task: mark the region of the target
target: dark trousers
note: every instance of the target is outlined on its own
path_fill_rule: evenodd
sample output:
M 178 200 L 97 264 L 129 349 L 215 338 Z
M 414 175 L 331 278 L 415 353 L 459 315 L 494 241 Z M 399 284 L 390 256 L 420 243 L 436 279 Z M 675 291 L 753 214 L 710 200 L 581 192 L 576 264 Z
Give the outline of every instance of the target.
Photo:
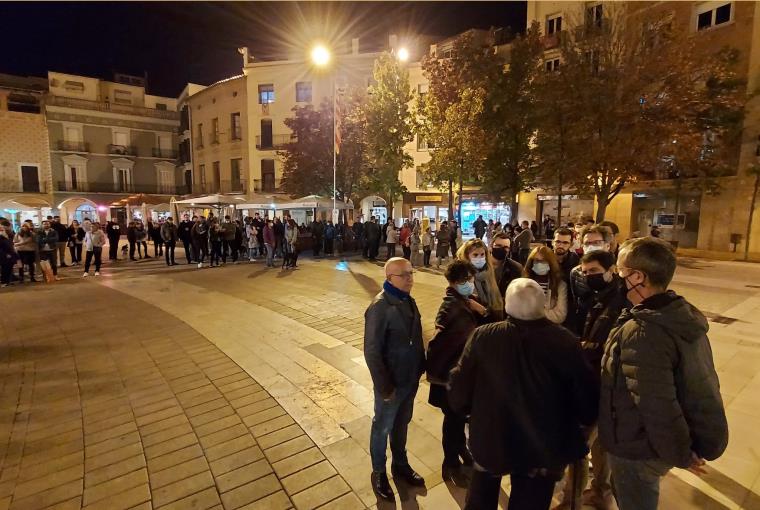
M 386 258 L 389 259 L 396 256 L 396 244 L 394 243 L 386 243 L 387 253 Z
M 368 254 L 369 252 L 369 259 L 374 261 L 377 257 L 379 252 L 380 241 L 379 239 L 371 241 L 368 241 L 369 247 Z
M 321 236 L 315 236 L 313 239 L 313 254 L 315 257 L 320 255 L 322 248 L 323 241 Z
M 548 510 L 550 506 L 552 495 L 556 481 L 552 477 L 538 476 L 532 477 L 524 475 L 511 474 L 511 490 L 509 500 L 508 510 Z M 498 506 L 501 476 L 473 469 L 472 477 L 466 499 L 464 510 L 496 510 Z
M 328 239 L 326 238 L 324 242 L 324 247 L 325 255 L 332 255 L 334 251 L 334 239 Z
M 210 265 L 215 265 L 213 264 L 219 265 L 221 261 L 222 255 L 222 241 L 211 241 L 211 248 Z
M 14 264 L 15 263 L 9 260 L 7 261 L 3 261 L 0 265 L 0 283 L 7 285 L 11 283 L 11 277 L 13 269 Z
M 76 244 L 72 246 L 69 246 L 69 250 L 72 261 L 72 263 L 81 263 L 82 259 L 82 244 Z
M 49 261 L 50 265 L 51 265 L 53 273 L 56 277 L 58 273 L 57 256 L 57 252 L 54 250 L 50 251 L 40 251 L 40 261 L 45 260 Z
M 386 472 L 386 451 L 389 438 L 392 455 L 392 464 L 398 466 L 408 466 L 406 447 L 408 426 L 412 418 L 414 401 L 418 386 L 407 388 L 396 388 L 394 397 L 388 402 L 384 401 L 379 392 L 375 391 L 374 410 L 374 415 L 371 428 L 370 441 L 370 450 L 373 472 Z
M 134 258 L 135 250 L 136 246 L 136 242 L 134 241 L 129 241 L 129 256 L 130 260 L 133 260 Z
M 193 249 L 195 261 L 200 263 L 204 262 L 208 254 L 208 243 L 205 239 L 193 244 Z
M 188 239 L 184 239 L 182 240 L 186 257 L 188 263 L 192 263 L 192 256 L 191 251 L 195 251 L 191 249 L 191 241 Z
M 450 249 L 452 254 L 452 258 L 455 259 L 456 257 L 457 247 L 456 240 L 452 240 L 450 243 Z
M 518 254 L 520 264 L 525 265 L 526 262 L 530 254 L 530 248 L 519 249 L 519 256 Z
M 118 256 L 118 247 L 119 237 L 109 237 L 109 260 L 117 260 Z
M 362 253 L 363 258 L 368 258 L 369 254 L 370 247 L 369 244 L 370 244 L 366 239 L 362 239 L 361 241 Z
M 466 450 L 466 442 L 465 429 L 466 419 L 449 409 L 444 409 L 444 416 L 442 428 L 442 443 L 444 454 L 444 459 L 443 464 L 451 466 L 460 466 L 459 456 Z
M 165 244 L 165 259 L 167 265 L 175 265 L 175 258 L 174 254 L 176 241 L 171 241 L 167 241 L 163 244 Z
M 102 247 L 93 247 L 93 251 L 87 251 L 86 255 L 84 272 L 86 273 L 90 271 L 89 270 L 93 257 L 95 262 L 95 271 L 98 272 L 100 271 L 102 256 Z
M 408 260 L 411 260 L 411 248 L 410 246 L 402 245 L 403 255 L 404 258 Z
M 423 265 L 426 267 L 430 265 L 431 249 L 430 247 L 423 247 Z
M 148 257 L 147 242 L 145 241 L 139 241 L 136 243 L 137 247 L 138 256 L 143 259 L 143 252 L 145 257 Z
M 162 240 L 155 240 L 153 241 L 154 247 L 154 257 L 157 257 L 163 255 L 163 246 L 164 244 Z
M 35 271 L 35 257 L 36 255 L 34 251 L 19 251 L 18 254 L 21 260 L 21 266 L 19 270 L 19 278 L 22 283 L 24 279 L 24 266 L 28 266 L 29 269 L 30 281 L 34 281 Z
M 228 250 L 233 262 L 236 262 L 238 258 L 238 252 L 237 243 L 234 239 L 232 240 L 222 240 L 222 262 L 226 263 L 228 254 Z

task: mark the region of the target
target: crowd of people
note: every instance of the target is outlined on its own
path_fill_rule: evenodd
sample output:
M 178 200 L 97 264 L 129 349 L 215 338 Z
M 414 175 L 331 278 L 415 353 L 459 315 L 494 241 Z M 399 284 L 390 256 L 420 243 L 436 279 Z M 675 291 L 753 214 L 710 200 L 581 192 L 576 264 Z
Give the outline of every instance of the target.
M 555 510 L 591 508 L 628 510 L 653 510 L 658 507 L 660 479 L 675 466 L 702 475 L 706 461 L 718 458 L 728 445 L 728 427 L 708 338 L 706 318 L 685 299 L 668 289 L 677 264 L 671 244 L 652 236 L 630 239 L 618 246 L 616 224 L 586 222 L 580 230 L 573 224 L 550 229 L 546 243 L 532 243 L 536 233 L 526 221 L 518 228 L 499 229 L 486 223 L 475 225 L 476 238 L 459 244 L 443 224 L 436 237 L 447 253 L 454 247 L 453 259 L 444 270 L 448 284 L 435 322 L 436 332 L 425 348 L 419 310 L 411 294 L 414 283 L 413 256 L 395 257 L 389 250 L 383 289 L 365 311 L 364 355 L 374 384 L 375 405 L 370 440 L 373 490 L 379 499 L 395 499 L 386 471 L 386 444 L 390 441 L 392 475 L 398 483 L 424 487 L 425 480 L 411 467 L 406 453 L 407 427 L 411 420 L 420 378 L 425 374 L 430 384 L 429 403 L 442 410 L 443 481 L 467 488 L 465 510 L 497 509 L 502 476 L 511 476 L 510 509 L 549 510 L 556 484 L 565 479 Z M 414 232 L 418 225 L 404 226 Z

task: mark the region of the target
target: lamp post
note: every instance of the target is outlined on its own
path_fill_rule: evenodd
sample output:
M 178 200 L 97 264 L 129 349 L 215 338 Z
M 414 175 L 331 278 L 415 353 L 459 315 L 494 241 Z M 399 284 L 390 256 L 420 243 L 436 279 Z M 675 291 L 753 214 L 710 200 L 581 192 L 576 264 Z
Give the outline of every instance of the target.
M 337 104 L 335 80 L 334 72 L 331 76 L 332 102 L 333 112 L 333 174 L 333 207 L 332 218 L 335 223 L 337 212 L 337 174 L 336 131 L 337 127 L 336 122 Z M 331 57 L 330 51 L 324 45 L 316 45 L 311 52 L 311 59 L 314 65 L 320 68 L 324 68 L 330 63 Z

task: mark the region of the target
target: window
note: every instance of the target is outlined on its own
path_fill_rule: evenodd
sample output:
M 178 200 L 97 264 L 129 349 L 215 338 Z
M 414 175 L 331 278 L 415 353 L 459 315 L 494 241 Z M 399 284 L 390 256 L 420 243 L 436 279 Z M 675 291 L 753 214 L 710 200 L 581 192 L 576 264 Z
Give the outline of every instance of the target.
M 559 70 L 560 65 L 560 61 L 559 57 L 554 59 L 550 59 L 545 61 L 545 70 L 548 72 L 554 72 Z
M 206 183 L 205 164 L 201 164 L 200 163 L 198 172 L 199 174 L 199 181 L 201 189 L 201 192 L 206 192 Z
M 262 190 L 262 191 L 267 192 L 275 192 L 275 175 L 274 160 L 270 159 L 262 159 L 261 162 Z
M 231 169 L 231 191 L 236 192 L 243 191 L 243 186 L 241 178 L 241 173 L 242 159 L 237 158 L 237 159 L 230 159 Z
M 421 83 L 423 84 L 418 84 L 417 89 L 417 91 L 420 97 L 420 100 L 423 104 L 425 101 L 425 99 L 429 89 L 429 87 L 427 83 Z
M 219 192 L 221 187 L 221 181 L 220 162 L 215 160 L 212 164 L 213 178 L 213 183 L 214 187 L 213 192 Z
M 273 142 L 272 119 L 261 119 L 261 130 L 260 149 L 271 149 L 273 146 Z
M 219 144 L 219 127 L 218 118 L 213 118 L 212 121 L 212 137 L 211 142 L 215 144 Z
M 266 104 L 275 102 L 275 97 L 274 88 L 273 84 L 264 84 L 258 86 L 259 98 L 259 104 Z
M 296 82 L 296 102 L 312 102 L 312 86 L 311 82 Z
M 199 148 L 203 148 L 204 144 L 203 137 L 203 124 L 199 122 L 198 127 L 197 141 L 196 146 Z
M 19 168 L 21 180 L 21 190 L 19 191 L 36 193 L 40 192 L 40 188 L 39 169 L 38 165 L 27 165 L 21 164 Z
M 167 111 L 167 105 L 163 103 L 156 103 L 155 108 L 157 110 Z
M 546 27 L 545 31 L 546 35 L 551 35 L 560 32 L 562 29 L 562 15 L 556 14 L 547 17 L 546 23 Z
M 733 16 L 732 3 L 718 2 L 706 2 L 697 6 L 696 30 L 699 31 L 730 22 Z
M 419 151 L 423 151 L 428 150 L 428 146 L 427 141 L 424 135 L 418 133 L 417 138 L 417 150 Z
M 128 192 L 132 191 L 132 173 L 131 168 L 121 167 L 114 167 L 114 190 L 118 192 Z
M 132 104 L 132 95 L 131 91 L 122 90 L 118 89 L 114 89 L 114 102 L 121 104 Z
M 231 140 L 241 140 L 241 118 L 239 112 L 231 113 Z
M 601 28 L 603 20 L 603 5 L 600 3 L 596 3 L 586 6 L 586 26 L 595 26 Z
M 64 89 L 69 91 L 80 92 L 84 92 L 84 85 L 82 82 L 67 80 L 64 84 Z

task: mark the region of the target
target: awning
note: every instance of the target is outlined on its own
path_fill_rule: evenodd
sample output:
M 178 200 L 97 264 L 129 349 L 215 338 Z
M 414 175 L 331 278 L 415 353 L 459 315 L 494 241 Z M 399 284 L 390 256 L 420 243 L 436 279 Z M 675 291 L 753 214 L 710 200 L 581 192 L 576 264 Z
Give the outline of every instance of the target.
M 204 196 L 181 200 L 173 201 L 174 204 L 186 207 L 210 207 L 221 208 L 229 206 L 234 206 L 240 203 L 244 203 L 248 201 L 248 197 L 244 195 L 230 195 L 215 194 Z
M 255 194 L 255 193 L 247 199 L 245 203 L 235 205 L 236 209 L 241 210 L 245 210 L 249 209 L 256 210 L 271 210 L 282 209 L 284 205 L 288 204 L 292 201 L 283 195 L 273 195 Z
M 279 207 L 279 209 L 289 210 L 294 209 L 312 209 L 333 210 L 333 199 L 314 195 L 309 195 L 307 196 L 293 200 Z M 339 200 L 335 202 L 335 206 L 338 210 L 353 209 L 353 204 L 351 201 L 345 202 Z

